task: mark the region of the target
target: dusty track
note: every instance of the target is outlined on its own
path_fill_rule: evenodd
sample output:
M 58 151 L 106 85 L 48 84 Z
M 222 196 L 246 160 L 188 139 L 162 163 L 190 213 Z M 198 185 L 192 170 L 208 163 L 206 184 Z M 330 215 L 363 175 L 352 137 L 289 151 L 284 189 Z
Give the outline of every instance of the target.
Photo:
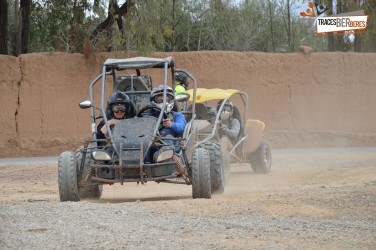
M 45 163 L 0 164 L 0 219 L 0 245 L 6 249 L 35 248 L 136 248 L 234 249 L 373 249 L 376 243 L 376 148 L 362 149 L 282 150 L 274 154 L 273 171 L 266 175 L 255 175 L 246 166 L 234 168 L 230 181 L 223 195 L 215 196 L 210 200 L 191 200 L 191 186 L 148 183 L 144 186 L 133 184 L 106 186 L 102 198 L 97 201 L 82 201 L 78 203 L 60 203 L 58 199 L 55 166 Z

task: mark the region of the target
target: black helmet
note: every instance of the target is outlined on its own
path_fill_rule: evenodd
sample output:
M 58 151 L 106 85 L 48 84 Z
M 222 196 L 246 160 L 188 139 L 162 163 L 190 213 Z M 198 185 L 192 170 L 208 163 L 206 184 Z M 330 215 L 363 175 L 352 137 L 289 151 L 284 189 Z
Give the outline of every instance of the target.
M 188 79 L 188 75 L 184 72 L 176 72 L 174 75 L 174 79 L 179 83 L 177 84 L 183 85 L 185 89 L 187 89 L 189 85 Z
M 112 106 L 122 104 L 125 106 L 125 113 L 129 113 L 131 103 L 129 97 L 124 93 L 120 91 L 116 91 L 109 97 L 107 105 L 108 105 L 108 109 L 109 107 L 112 112 Z
M 163 104 L 163 99 L 164 85 L 159 85 L 151 91 L 150 97 L 150 101 L 152 105 L 159 106 L 157 107 L 162 108 Z M 174 105 L 174 93 L 171 87 L 167 86 L 166 91 L 166 111 L 169 112 L 173 109 Z

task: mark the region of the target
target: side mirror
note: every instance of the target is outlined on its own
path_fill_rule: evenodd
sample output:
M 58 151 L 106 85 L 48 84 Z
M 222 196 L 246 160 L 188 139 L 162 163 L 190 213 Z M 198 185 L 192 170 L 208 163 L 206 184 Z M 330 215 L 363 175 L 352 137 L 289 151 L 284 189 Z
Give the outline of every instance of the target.
M 79 103 L 79 107 L 82 109 L 86 109 L 92 107 L 92 104 L 90 100 L 84 100 L 86 101 L 82 101 Z
M 184 93 L 179 93 L 179 94 L 175 96 L 175 100 L 178 102 L 185 102 L 189 100 L 190 96 L 190 94 L 188 93 L 186 93 L 182 92 Z

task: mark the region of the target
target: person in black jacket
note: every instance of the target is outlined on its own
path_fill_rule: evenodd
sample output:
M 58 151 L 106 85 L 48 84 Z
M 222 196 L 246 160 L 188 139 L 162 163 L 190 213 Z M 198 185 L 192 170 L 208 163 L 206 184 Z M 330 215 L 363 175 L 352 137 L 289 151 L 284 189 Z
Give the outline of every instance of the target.
M 115 91 L 109 98 L 107 104 L 107 117 L 110 128 L 111 128 L 120 120 L 128 118 L 129 113 L 131 108 L 131 102 L 129 98 L 125 93 L 119 91 Z M 98 125 L 97 128 L 97 139 L 105 139 L 107 132 L 107 126 L 105 126 L 105 123 L 103 119 Z

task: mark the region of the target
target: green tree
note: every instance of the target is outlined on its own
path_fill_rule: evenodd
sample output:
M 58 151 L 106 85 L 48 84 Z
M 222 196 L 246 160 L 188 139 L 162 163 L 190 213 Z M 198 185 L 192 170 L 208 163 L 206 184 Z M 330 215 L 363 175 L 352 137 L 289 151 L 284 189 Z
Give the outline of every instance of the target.
M 8 54 L 7 44 L 8 36 L 8 4 L 7 0 L 0 0 L 0 54 Z
M 369 16 L 368 21 L 366 33 L 362 35 L 362 41 L 364 41 L 362 44 L 363 51 L 372 52 L 376 52 L 376 0 L 365 0 L 364 3 L 363 7 L 365 11 L 365 14 Z
M 347 51 L 354 46 L 354 50 L 359 51 L 361 46 L 364 51 L 376 51 L 375 42 L 376 35 L 374 18 L 370 18 L 369 25 L 365 34 L 355 37 L 356 47 L 347 35 L 340 37 L 318 38 L 310 21 L 293 15 L 293 5 L 301 1 L 295 0 L 245 0 L 241 1 L 227 0 L 132 0 L 123 1 L 111 0 L 102 1 L 98 0 L 22 0 L 12 1 L 0 0 L 1 7 L 8 2 L 7 25 L 1 25 L 1 35 L 6 31 L 8 35 L 0 36 L 0 43 L 8 42 L 5 48 L 9 51 L 11 47 L 20 48 L 22 53 L 44 51 L 56 51 L 75 52 L 115 50 L 138 51 L 145 53 L 156 51 L 228 50 L 241 51 L 292 52 L 301 44 L 314 47 L 316 51 L 337 50 Z M 339 10 L 343 12 L 359 9 L 354 1 L 337 0 Z M 366 14 L 375 16 L 375 0 L 363 0 Z M 0 8 L 0 22 L 5 23 L 4 8 Z M 22 12 L 26 8 L 24 4 L 29 4 L 29 18 Z M 322 0 L 330 7 L 333 0 Z M 25 20 L 29 19 L 29 27 Z M 4 45 L 1 50 L 4 54 Z

